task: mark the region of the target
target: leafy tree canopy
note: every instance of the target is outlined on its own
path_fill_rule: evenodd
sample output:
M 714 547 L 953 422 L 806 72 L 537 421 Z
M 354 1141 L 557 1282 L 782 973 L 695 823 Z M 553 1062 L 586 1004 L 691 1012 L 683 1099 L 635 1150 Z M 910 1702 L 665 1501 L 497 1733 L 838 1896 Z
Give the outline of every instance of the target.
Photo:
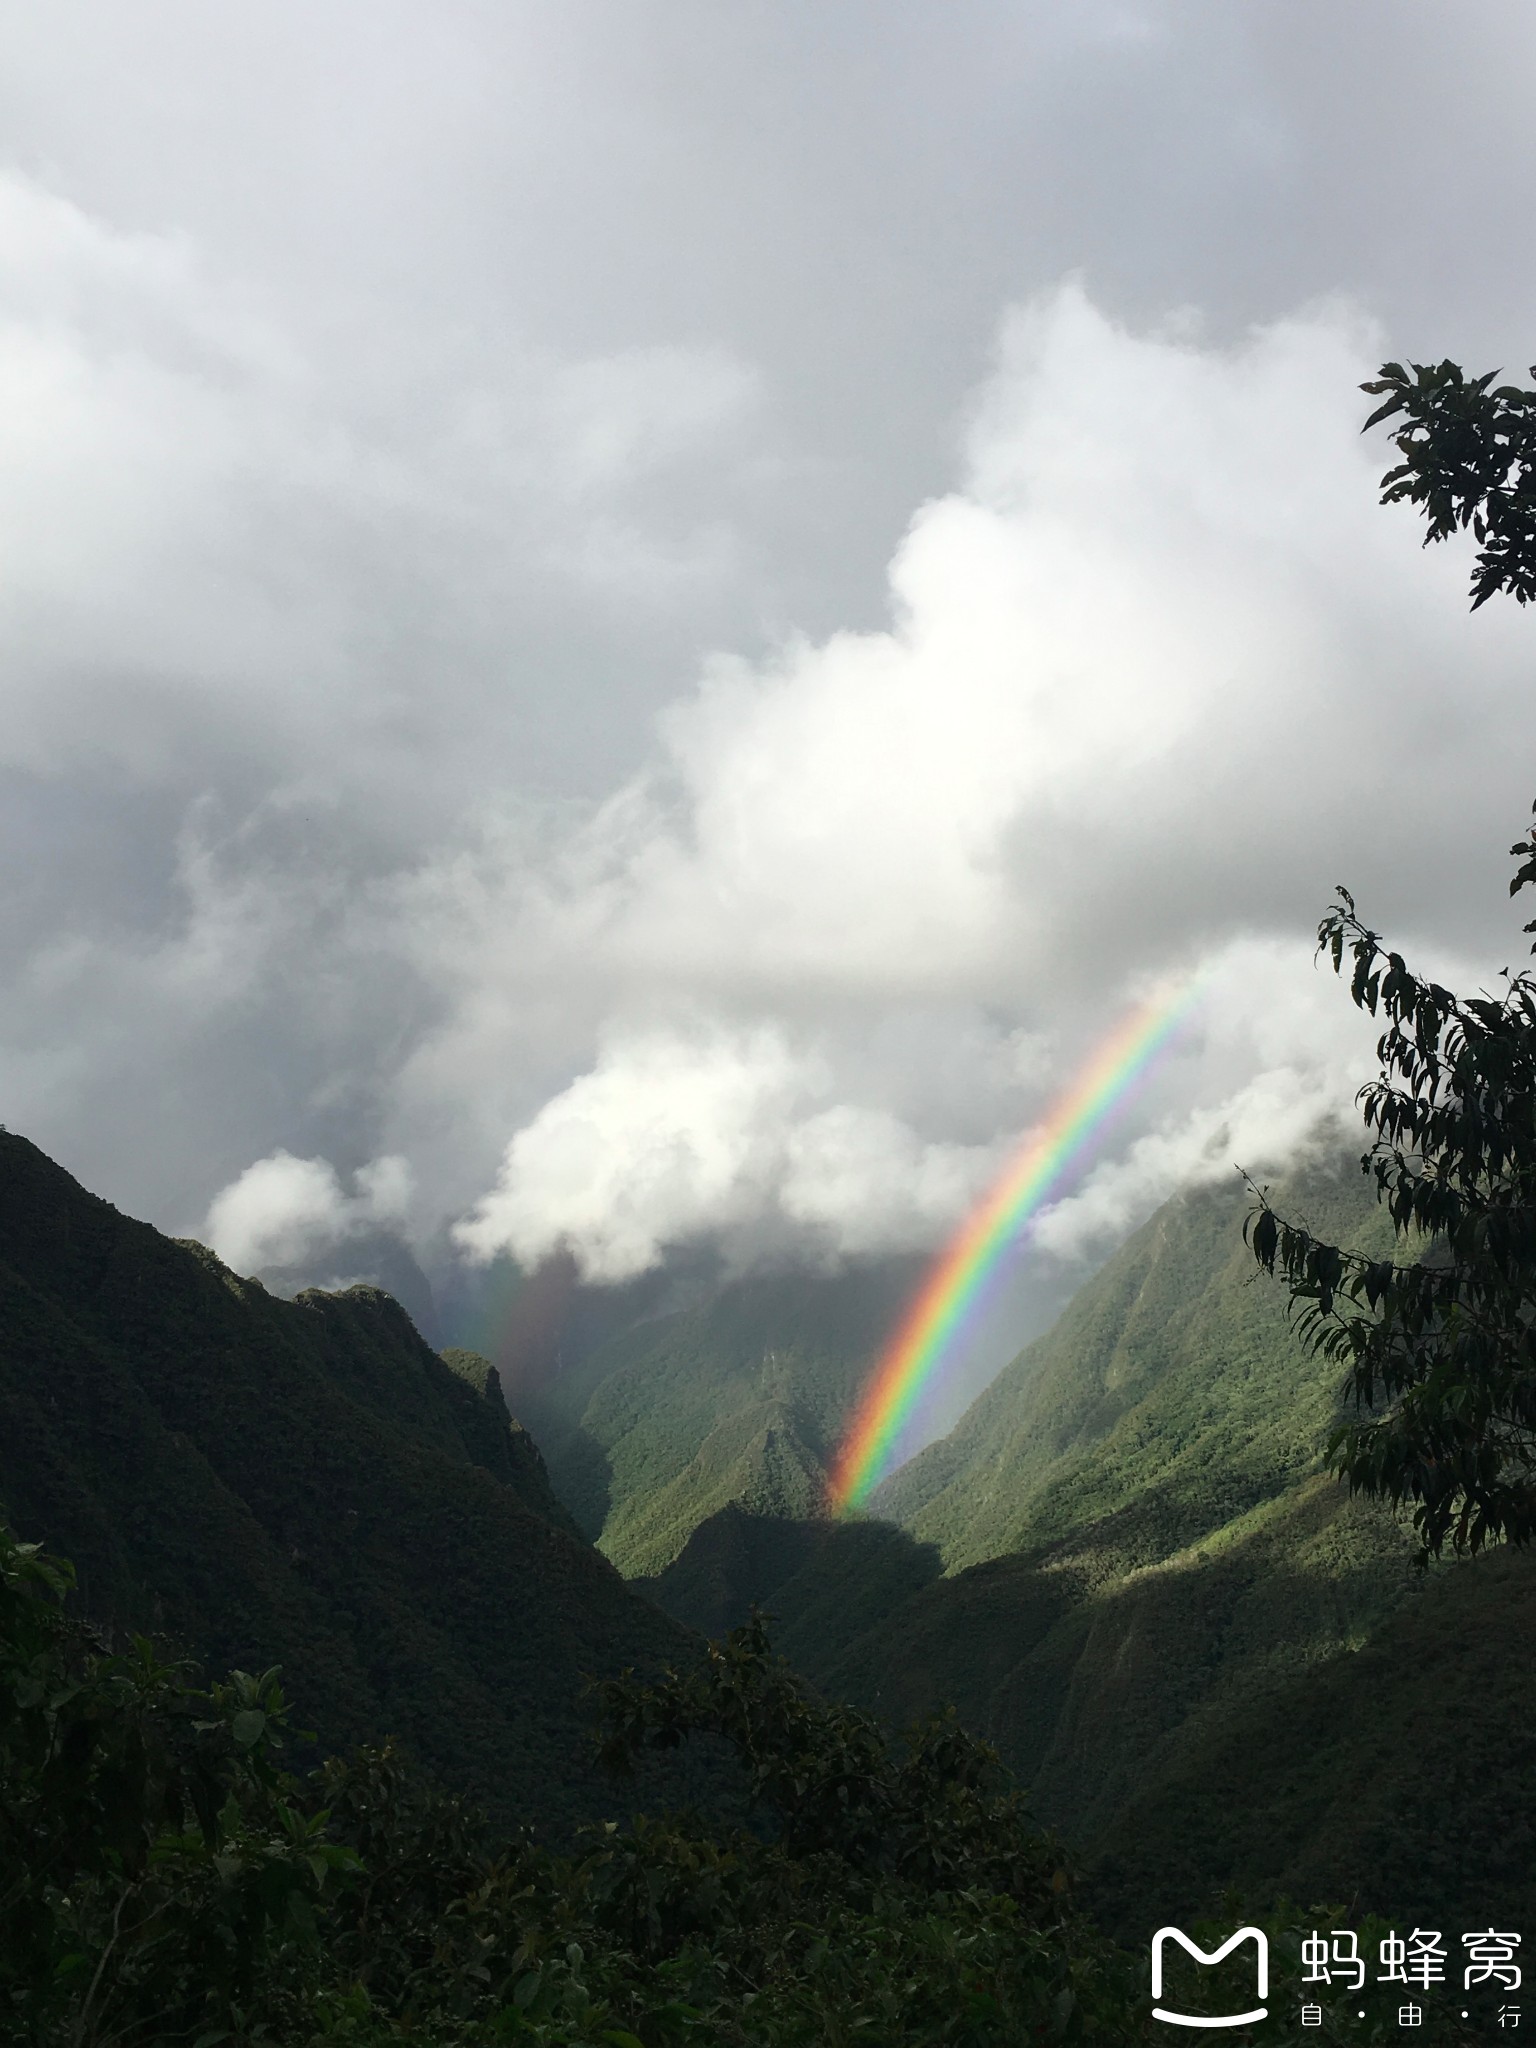
M 1341 974 L 1348 962 L 1352 1000 L 1386 1025 L 1377 1047 L 1382 1073 L 1359 1097 L 1373 1142 L 1360 1162 L 1388 1206 L 1399 1242 L 1420 1254 L 1402 1263 L 1348 1253 L 1275 1214 L 1261 1194 L 1245 1230 L 1258 1262 L 1288 1282 L 1296 1327 L 1314 1350 L 1347 1366 L 1344 1391 L 1352 1411 L 1334 1430 L 1329 1455 L 1354 1490 L 1411 1507 L 1424 1561 L 1446 1545 L 1473 1552 L 1498 1539 L 1524 1545 L 1536 1534 L 1536 977 L 1506 974 L 1503 993 L 1465 998 L 1420 977 L 1359 918 L 1353 897 L 1343 887 L 1319 927 L 1319 947 Z M 1472 380 L 1448 361 L 1435 366 L 1388 363 L 1364 390 L 1383 399 L 1366 426 L 1403 416 L 1393 436 L 1403 460 L 1383 477 L 1383 500 L 1423 507 L 1429 542 L 1470 525 L 1480 548 L 1472 581 L 1473 609 L 1501 590 L 1524 603 L 1536 593 L 1536 391 L 1493 385 L 1494 372 Z M 1511 849 L 1518 862 L 1510 895 L 1536 880 L 1536 827 Z
M 688 1814 L 591 1825 L 567 1854 L 520 1836 L 498 1838 L 469 1804 L 433 1787 L 391 1743 L 328 1762 L 301 1780 L 281 1766 L 288 1711 L 274 1671 L 202 1688 L 140 1638 L 121 1655 L 64 1612 L 70 1567 L 15 1539 L 0 1518 L 0 2041 L 35 2048 L 238 2048 L 276 2042 L 420 2043 L 420 2048 L 817 2048 L 860 2039 L 893 2048 L 981 2048 L 1022 2039 L 1110 2046 L 1148 2038 L 1140 1959 L 1117 1952 L 1075 1907 L 1057 1844 L 1034 1825 L 990 1752 L 943 1719 L 894 1744 L 869 1720 L 814 1700 L 771 1652 L 760 1621 L 712 1647 L 704 1666 L 648 1686 L 628 1676 L 596 1687 L 610 1762 L 706 1736 L 741 1759 L 750 1825 L 725 1829 Z
M 1387 1025 L 1377 1045 L 1383 1073 L 1359 1098 L 1374 1141 L 1360 1161 L 1388 1206 L 1399 1241 L 1422 1254 L 1401 1263 L 1348 1252 L 1275 1215 L 1263 1197 L 1245 1228 L 1256 1259 L 1290 1286 L 1296 1328 L 1315 1350 L 1346 1365 L 1345 1393 L 1354 1410 L 1332 1432 L 1330 1458 L 1354 1490 L 1412 1508 L 1424 1556 L 1439 1554 L 1446 1542 L 1473 1552 L 1501 1537 L 1523 1545 L 1536 1533 L 1536 983 L 1528 973 L 1509 978 L 1503 996 L 1464 998 L 1419 977 L 1360 920 L 1347 890 L 1318 930 L 1337 972 L 1349 961 L 1352 999 Z M 1514 849 L 1523 859 L 1514 887 L 1536 878 L 1535 833 Z
M 1366 422 L 1366 428 L 1402 416 L 1392 435 L 1401 460 L 1382 477 L 1383 503 L 1406 502 L 1422 508 L 1427 522 L 1426 545 L 1470 526 L 1479 545 L 1472 581 L 1473 610 L 1499 591 L 1511 592 L 1522 605 L 1536 597 L 1536 391 L 1513 385 L 1495 386 L 1496 371 L 1471 379 L 1452 361 L 1433 365 L 1388 363 L 1361 389 L 1383 399 Z

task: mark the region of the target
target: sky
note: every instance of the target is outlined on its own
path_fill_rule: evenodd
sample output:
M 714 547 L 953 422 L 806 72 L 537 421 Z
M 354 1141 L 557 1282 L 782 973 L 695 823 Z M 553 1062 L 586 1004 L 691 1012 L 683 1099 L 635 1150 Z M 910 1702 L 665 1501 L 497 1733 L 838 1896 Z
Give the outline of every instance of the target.
M 1528 260 L 1536 17 L 1514 3 L 918 0 L 369 0 L 211 8 L 187 0 L 0 2 L 0 834 L 0 1115 L 123 1209 L 213 1244 L 235 1267 L 347 1278 L 403 1246 L 440 1288 L 504 1255 L 626 1284 L 708 1247 L 730 1270 L 905 1255 L 939 1245 L 1127 1010 L 1203 976 L 1192 1024 L 1038 1232 L 1041 1257 L 1100 1251 L 1181 1181 L 1280 1164 L 1369 1072 L 1371 1036 L 1311 952 L 1335 883 L 1428 968 L 1484 986 L 1525 947 L 1504 883 L 1536 789 L 1536 622 L 1497 602 L 1468 617 L 1466 549 L 1421 550 L 1412 514 L 1376 505 L 1389 450 L 1356 386 L 1388 355 L 1524 372 L 1536 349 L 1536 271 Z

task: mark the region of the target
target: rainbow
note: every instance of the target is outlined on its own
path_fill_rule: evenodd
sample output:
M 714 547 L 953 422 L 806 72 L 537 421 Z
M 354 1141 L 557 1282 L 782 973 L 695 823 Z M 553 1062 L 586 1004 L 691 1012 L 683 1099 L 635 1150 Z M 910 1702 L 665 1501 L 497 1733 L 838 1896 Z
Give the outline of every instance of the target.
M 888 1471 L 903 1430 L 930 1381 L 953 1350 L 1008 1255 L 1118 1109 L 1123 1107 L 1188 1016 L 1201 988 L 1197 979 L 1144 1003 L 1101 1043 L 1067 1090 L 1030 1134 L 936 1262 L 865 1384 L 838 1451 L 828 1485 L 828 1508 L 841 1515 L 860 1505 Z

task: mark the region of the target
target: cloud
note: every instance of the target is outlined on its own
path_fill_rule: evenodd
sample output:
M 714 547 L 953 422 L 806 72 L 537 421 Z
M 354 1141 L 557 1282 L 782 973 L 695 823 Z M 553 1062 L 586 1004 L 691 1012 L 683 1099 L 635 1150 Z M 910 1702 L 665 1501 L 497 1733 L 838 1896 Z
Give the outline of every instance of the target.
M 959 37 L 945 9 L 739 9 L 533 1 L 506 9 L 337 6 L 230 11 L 160 0 L 149 16 L 84 0 L 81 34 L 60 39 L 50 9 L 9 9 L 0 214 L 0 1112 L 122 1207 L 184 1231 L 256 1161 L 319 1162 L 315 1230 L 356 1214 L 355 1161 L 407 1158 L 415 1189 L 404 1222 L 314 1253 L 311 1277 L 383 1270 L 390 1231 L 449 1283 L 471 1243 L 580 1246 L 591 1271 L 623 1271 L 705 1236 L 734 1260 L 851 1257 L 938 1241 L 1120 1015 L 1163 979 L 1211 967 L 1206 1005 L 1050 1220 L 1057 1272 L 1229 1141 L 1247 1165 L 1336 1093 L 1344 1114 L 1369 1032 L 1309 954 L 1318 909 L 1341 878 L 1377 924 L 1456 986 L 1485 980 L 1524 948 L 1503 891 L 1536 748 L 1527 616 L 1465 609 L 1466 546 L 1422 552 L 1414 519 L 1375 502 L 1388 451 L 1354 386 L 1387 354 L 1522 366 L 1533 287 L 1521 246 L 1533 17 L 1498 0 L 1474 34 L 1447 10 L 1405 40 L 1386 0 L 1339 10 L 1142 3 L 977 8 Z
M 1163 1201 L 1182 1188 L 1225 1181 L 1241 1170 L 1262 1185 L 1265 1173 L 1275 1174 L 1316 1150 L 1336 1151 L 1341 1144 L 1363 1152 L 1365 1136 L 1350 1120 L 1348 1107 L 1355 1089 L 1370 1076 L 1370 1065 L 1358 1048 L 1354 1060 L 1291 1065 L 1262 1071 L 1225 1099 L 1193 1108 L 1180 1117 L 1167 1116 L 1130 1144 L 1122 1155 L 1094 1168 L 1077 1190 L 1044 1210 L 1030 1234 L 1033 1247 L 1059 1260 L 1071 1260 L 1110 1248 Z
M 50 780 L 106 754 L 98 808 L 109 813 L 163 755 L 188 769 L 177 842 L 139 916 L 92 929 L 52 916 L 45 888 L 1 1004 L 12 1120 L 40 1129 L 98 1116 L 131 1133 L 169 1208 L 199 1173 L 240 1256 L 348 1235 L 369 1205 L 324 1162 L 373 1156 L 410 1160 L 409 1235 L 424 1262 L 570 1249 L 592 1278 L 623 1279 L 704 1238 L 733 1260 L 857 1257 L 940 1242 L 1117 1019 L 1154 985 L 1204 968 L 1213 988 L 1199 1028 L 1113 1133 L 1105 1162 L 1044 1236 L 1081 1244 L 1201 1165 L 1220 1132 L 1292 1135 L 1352 1072 L 1335 1039 L 1360 1022 L 1310 959 L 1309 929 L 1338 876 L 1395 938 L 1441 946 L 1452 980 L 1485 974 L 1508 943 L 1496 860 L 1525 815 L 1536 728 L 1518 615 L 1464 615 L 1463 564 L 1375 506 L 1381 452 L 1360 441 L 1358 391 L 1382 344 L 1358 310 L 1329 303 L 1215 346 L 1189 324 L 1132 329 L 1070 281 L 1015 311 L 969 409 L 952 487 L 916 508 L 891 558 L 886 622 L 709 657 L 654 718 L 647 758 L 592 799 L 535 799 L 516 772 L 521 696 L 498 722 L 446 649 L 510 644 L 485 563 L 499 537 L 531 590 L 562 550 L 643 512 L 666 465 L 728 448 L 762 398 L 755 375 L 711 351 L 646 350 L 545 378 L 528 401 L 429 382 L 422 419 L 384 432 L 357 392 L 207 280 L 187 252 L 56 214 L 28 187 L 11 222 L 18 276 L 42 276 L 30 235 L 73 281 L 20 324 L 44 354 L 58 342 L 103 433 L 105 603 L 94 618 L 34 534 L 10 617 L 16 780 L 46 832 Z M 187 470 L 159 527 L 145 516 L 149 440 L 128 460 L 111 431 L 119 377 L 149 378 Z M 402 694 L 396 559 L 424 574 L 443 687 Z M 149 307 L 124 354 L 96 360 L 87 279 Z M 294 512 L 293 534 L 243 560 L 236 538 Z M 109 625 L 155 686 L 129 689 L 108 662 Z M 351 585 L 325 551 L 353 534 L 370 564 Z M 249 658 L 250 690 L 211 671 L 232 649 Z M 53 459 L 40 438 L 12 526 Z M 185 392 L 212 409 L 206 438 L 186 432 Z M 142 434 L 147 402 L 137 384 L 118 410 Z M 222 612 L 216 593 L 240 565 L 242 599 Z M 212 773 L 225 744 L 250 786 Z M 164 337 L 203 349 L 192 377 Z M 158 587 L 138 640 L 134 593 Z M 441 571 L 460 532 L 474 560 Z
M 320 1158 L 298 1158 L 281 1149 L 249 1166 L 211 1202 L 204 1227 L 205 1240 L 232 1269 L 246 1273 L 269 1267 L 289 1267 L 332 1252 L 347 1239 L 406 1221 L 411 1191 L 410 1169 L 402 1158 L 385 1156 L 368 1163 L 353 1175 L 353 1193 L 345 1192 L 334 1167 Z
M 590 1277 L 606 1282 L 626 1279 L 658 1262 L 666 1245 L 728 1228 L 733 1217 L 760 1208 L 773 1138 L 804 1079 L 779 1033 L 761 1030 L 744 1035 L 649 1033 L 609 1046 L 591 1070 L 543 1107 L 511 1141 L 497 1187 L 455 1231 L 461 1245 L 483 1259 L 505 1248 L 530 1265 L 567 1246 L 578 1252 Z
M 491 346 L 459 325 L 387 343 L 340 320 L 317 335 L 272 294 L 232 277 L 183 234 L 120 230 L 23 174 L 0 167 L 0 533 L 7 571 L 0 621 L 6 715 L 0 763 L 51 776 L 106 762 L 116 776 L 171 792 L 216 778 L 254 796 L 286 783 L 324 801 L 390 798 L 429 832 L 461 799 L 474 754 L 526 767 L 529 724 L 504 713 L 536 701 L 543 676 L 508 677 L 507 643 L 549 628 L 552 608 L 585 611 L 605 633 L 711 602 L 742 573 L 742 546 L 724 507 L 704 518 L 680 506 L 703 472 L 729 470 L 754 452 L 760 381 L 754 368 L 717 344 L 660 343 L 563 358 L 512 333 Z M 573 625 L 557 672 L 591 636 Z M 566 672 L 566 691 L 580 697 L 590 679 Z
M 1000 990 L 1071 970 L 1112 930 L 1127 964 L 1144 965 L 1203 919 L 1263 918 L 1318 885 L 1275 864 L 1306 822 L 1324 827 L 1338 854 L 1376 862 L 1381 821 L 1360 798 L 1360 776 L 1422 778 L 1424 725 L 1438 721 L 1451 650 L 1444 559 L 1417 560 L 1373 507 L 1376 452 L 1358 446 L 1356 386 L 1377 345 L 1358 317 L 1326 311 L 1267 330 L 1230 353 L 1125 333 L 1070 286 L 1012 320 L 971 432 L 965 485 L 918 512 L 891 566 L 891 628 L 789 647 L 769 666 L 722 662 L 664 719 L 665 777 L 600 815 L 582 852 L 605 879 L 568 902 L 632 968 L 707 983 Z M 1481 664 L 1462 694 L 1474 723 L 1512 708 L 1514 675 Z M 1392 674 L 1392 717 L 1380 717 L 1382 674 Z M 1453 752 L 1434 761 L 1436 775 L 1466 773 Z M 1508 655 L 1509 629 L 1488 636 Z
M 454 1231 L 457 1243 L 479 1260 L 505 1250 L 530 1267 L 560 1250 L 574 1254 L 587 1277 L 600 1283 L 627 1280 L 656 1265 L 674 1247 L 708 1237 L 742 1264 L 790 1254 L 817 1263 L 857 1253 L 923 1246 L 978 1189 L 993 1155 L 990 1147 L 923 1144 L 890 1113 L 838 1102 L 822 1108 L 833 1079 L 820 1055 L 794 1052 L 781 1031 L 770 1027 L 729 1030 L 707 1026 L 614 1035 L 593 1067 L 542 1108 L 508 1145 L 496 1187 Z
M 455 1229 L 456 1242 L 478 1261 L 506 1251 L 529 1267 L 559 1251 L 572 1254 L 589 1280 L 629 1280 L 692 1241 L 711 1240 L 738 1266 L 788 1258 L 814 1265 L 931 1247 L 946 1239 L 1038 1128 L 1010 1120 L 1026 1102 L 1045 1114 L 1075 1077 L 1064 1059 L 1042 1073 L 1034 1058 L 1010 1062 L 995 1041 L 991 1084 L 976 1076 L 971 1106 L 991 1095 L 993 1128 L 982 1143 L 929 1138 L 888 1106 L 837 1098 L 879 1081 L 868 1062 L 825 1030 L 797 1052 L 776 1028 L 725 1029 L 695 1020 L 692 1027 L 613 1033 L 593 1068 L 545 1104 L 508 1144 L 496 1186 Z M 1030 1239 L 1039 1250 L 1066 1261 L 1112 1243 L 1179 1186 L 1284 1166 L 1339 1117 L 1371 1070 L 1373 1032 L 1332 985 L 1298 988 L 1296 949 L 1271 940 L 1235 939 L 1201 963 L 1202 1000 L 1140 1105 L 1092 1130 L 1064 1165 L 1065 1195 L 1042 1208 Z M 1100 1016 L 1093 1035 L 1106 1038 L 1119 1017 Z M 1098 1049 L 1091 1037 L 1077 1063 Z
M 559 1082 L 511 1140 L 498 1180 L 459 1242 L 533 1258 L 559 1242 L 601 1278 L 632 1273 L 692 1236 L 835 1257 L 938 1241 L 1142 989 L 1198 968 L 1211 984 L 1198 1032 L 1114 1138 L 1121 1151 L 1040 1232 L 1061 1251 L 1129 1222 L 1184 1178 L 1282 1158 L 1330 1108 L 1347 1111 L 1375 1035 L 1310 958 L 1309 929 L 1339 873 L 1402 938 L 1456 934 L 1454 976 L 1476 975 L 1477 942 L 1497 943 L 1498 886 L 1468 913 L 1466 880 L 1495 807 L 1516 830 L 1528 800 L 1512 732 L 1536 741 L 1515 619 L 1467 628 L 1459 562 L 1420 553 L 1374 503 L 1380 452 L 1360 444 L 1357 388 L 1380 341 L 1357 311 L 1326 305 L 1216 350 L 1181 332 L 1130 333 L 1070 283 L 1012 317 L 971 418 L 962 483 L 917 513 L 892 563 L 889 627 L 787 644 L 767 662 L 719 659 L 660 722 L 661 756 L 545 859 L 443 874 L 432 960 L 445 977 L 472 957 L 477 978 L 444 1041 L 465 1054 L 464 1017 L 484 1003 L 503 949 L 525 1010 L 543 988 L 577 991 L 602 1048 L 593 1067 Z M 1455 722 L 1445 724 L 1446 676 L 1459 668 Z

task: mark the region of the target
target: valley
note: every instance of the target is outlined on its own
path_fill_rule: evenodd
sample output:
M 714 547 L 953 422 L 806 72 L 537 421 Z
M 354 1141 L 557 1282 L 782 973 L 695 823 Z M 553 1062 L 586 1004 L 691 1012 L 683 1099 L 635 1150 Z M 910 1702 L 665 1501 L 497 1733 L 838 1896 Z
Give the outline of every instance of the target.
M 0 1135 L 0 1499 L 13 1526 L 75 1560 L 82 1607 L 105 1641 L 145 1629 L 212 1669 L 280 1667 L 309 1727 L 294 1761 L 393 1738 L 492 1817 L 560 1843 L 618 1810 L 689 1807 L 713 1830 L 739 1825 L 745 1795 L 717 1743 L 637 1752 L 638 1775 L 622 1787 L 598 1770 L 586 1681 L 688 1670 L 711 1640 L 768 1613 L 774 1648 L 825 1703 L 831 1728 L 901 1729 L 947 1714 L 996 1752 L 1075 1868 L 1077 1901 L 1134 1951 L 1151 1923 L 1306 1902 L 1344 1912 L 1508 1920 L 1535 1906 L 1536 1748 L 1525 1707 L 1536 1628 L 1536 1575 L 1520 1552 L 1414 1570 L 1409 1536 L 1387 1508 L 1352 1497 L 1324 1469 L 1324 1440 L 1339 1410 L 1334 1372 L 1295 1342 L 1279 1286 L 1256 1273 L 1241 1230 L 1250 1197 L 1239 1183 L 1180 1193 L 1136 1231 L 940 1440 L 888 1478 L 864 1513 L 834 1520 L 823 1507 L 839 1427 L 913 1277 L 900 1269 L 744 1280 L 605 1336 L 512 1417 L 491 1361 L 467 1348 L 433 1353 L 391 1297 L 366 1286 L 283 1299 L 95 1199 L 24 1139 Z M 1273 1191 L 1276 1202 L 1347 1244 L 1380 1251 L 1391 1235 L 1349 1155 L 1328 1150 Z
M 589 1397 L 601 1428 L 618 1404 L 673 1444 L 668 1541 L 628 1547 L 645 1514 L 617 1492 L 597 1535 L 633 1571 L 677 1546 L 690 1496 L 697 1519 L 675 1556 L 632 1579 L 680 1622 L 714 1635 L 764 1608 L 782 1652 L 821 1687 L 899 1726 L 949 1705 L 1019 1773 L 1040 1816 L 1072 1842 L 1122 1925 L 1138 1927 L 1150 1912 L 1208 1906 L 1225 1886 L 1487 1912 L 1531 1892 L 1520 1858 L 1384 1853 L 1380 1832 L 1411 1803 L 1424 1841 L 1456 1842 L 1462 1780 L 1444 1767 L 1459 1725 L 1481 1729 L 1490 1802 L 1521 1841 L 1536 1817 L 1528 1744 L 1508 1710 L 1529 1677 L 1536 1578 L 1520 1555 L 1413 1570 L 1410 1535 L 1384 1506 L 1354 1498 L 1322 1468 L 1325 1439 L 1338 1411 L 1335 1370 L 1304 1351 L 1288 1328 L 1283 1290 L 1257 1273 L 1241 1233 L 1250 1198 L 1234 1183 L 1178 1195 L 1137 1231 L 944 1437 L 887 1480 L 863 1517 L 833 1523 L 800 1507 L 829 1461 L 825 1424 L 776 1424 L 798 1448 L 791 1483 L 775 1488 L 772 1415 L 814 1416 L 818 1371 L 841 1390 L 850 1380 L 842 1355 L 789 1344 L 772 1295 L 760 1287 L 755 1320 L 778 1354 L 753 1383 L 749 1339 L 735 1305 L 645 1326 L 644 1340 Z M 1273 1189 L 1276 1204 L 1345 1244 L 1382 1254 L 1392 1235 L 1354 1156 L 1341 1146 Z M 730 1430 L 673 1400 L 674 1386 L 706 1384 L 711 1327 L 731 1329 L 731 1398 L 756 1424 L 735 1464 L 717 1455 Z M 1312 1768 L 1292 1731 L 1323 1724 L 1314 1798 L 1293 1800 L 1283 1834 L 1259 1822 L 1245 1788 L 1251 1759 L 1264 1758 L 1294 1788 Z M 1450 1623 L 1501 1642 L 1479 1665 L 1437 1658 L 1444 1698 L 1426 1688 L 1420 1642 Z M 769 1375 L 795 1360 L 797 1409 L 770 1409 Z M 1399 1728 L 1402 1747 L 1383 1762 L 1378 1719 Z M 1337 1786 L 1356 1784 L 1345 1826 Z

